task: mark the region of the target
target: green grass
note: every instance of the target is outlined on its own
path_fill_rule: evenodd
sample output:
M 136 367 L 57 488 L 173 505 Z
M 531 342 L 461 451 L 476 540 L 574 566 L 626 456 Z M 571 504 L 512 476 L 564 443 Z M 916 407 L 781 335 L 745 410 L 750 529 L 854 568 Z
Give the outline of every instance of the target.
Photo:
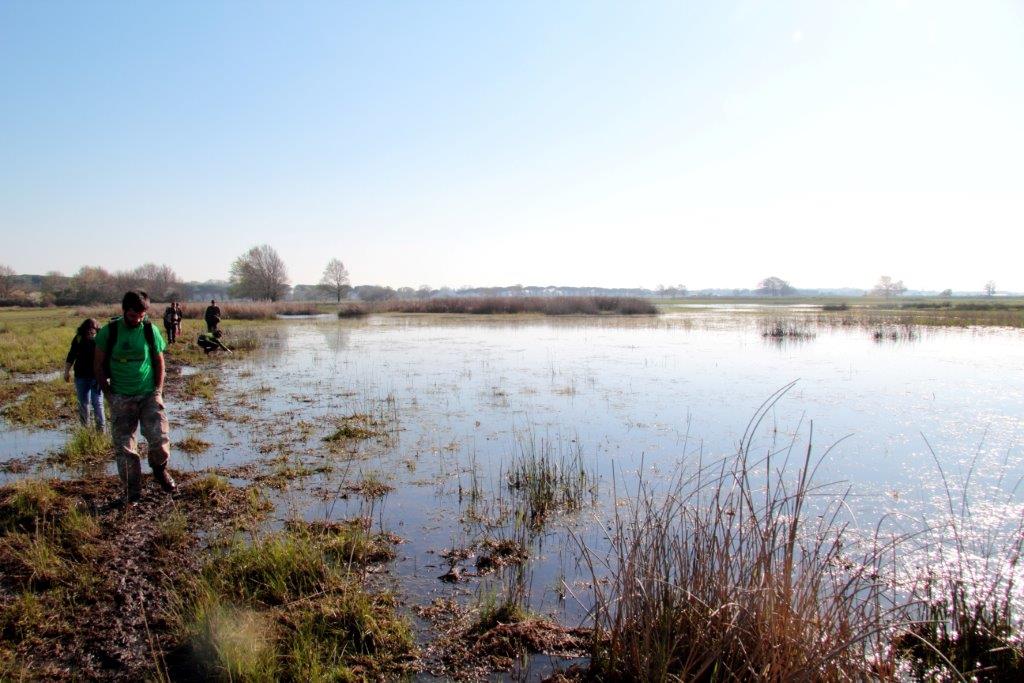
M 174 444 L 175 448 L 180 451 L 192 455 L 202 453 L 208 449 L 211 444 L 194 434 L 190 434 Z
M 209 401 L 213 400 L 216 396 L 216 392 L 220 382 L 219 377 L 205 373 L 196 373 L 186 377 L 183 387 L 183 397 L 187 399 L 203 399 Z
M 110 459 L 112 455 L 113 445 L 111 438 L 108 434 L 88 427 L 78 427 L 70 436 L 62 452 L 62 463 L 71 466 L 80 466 Z
M 76 329 L 83 319 L 70 308 L 42 309 L 0 309 L 0 368 L 19 373 L 33 373 L 59 370 L 62 366 Z
M 32 383 L 20 391 L 21 397 L 3 408 L 2 413 L 3 417 L 14 425 L 23 427 L 50 428 L 56 427 L 60 422 L 76 419 L 76 401 L 73 386 L 59 379 Z
M 349 572 L 346 565 L 338 562 L 330 548 L 333 534 L 325 531 L 312 532 L 306 525 L 295 523 L 289 530 L 254 539 L 251 543 L 235 542 L 210 558 L 201 576 L 175 612 L 180 634 L 191 646 L 191 657 L 207 676 L 227 680 L 371 680 L 395 677 L 415 654 L 409 622 L 397 615 L 395 600 L 387 593 L 373 595 L 364 589 L 357 575 Z

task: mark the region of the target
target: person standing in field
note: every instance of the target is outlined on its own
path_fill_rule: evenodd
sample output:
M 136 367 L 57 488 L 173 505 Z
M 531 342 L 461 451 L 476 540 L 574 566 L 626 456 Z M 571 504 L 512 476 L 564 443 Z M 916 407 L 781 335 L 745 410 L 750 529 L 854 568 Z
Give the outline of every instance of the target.
M 176 337 L 181 336 L 181 322 L 183 318 L 183 311 L 180 303 L 174 302 L 175 312 L 175 333 Z
M 167 336 L 167 342 L 171 344 L 175 343 L 178 322 L 177 321 L 177 306 L 176 302 L 171 302 L 164 311 L 163 316 L 163 322 Z
M 163 354 L 166 345 L 156 326 L 147 319 L 149 297 L 144 291 L 128 291 L 122 299 L 123 316 L 115 319 L 102 328 L 96 336 L 94 369 L 99 386 L 107 395 L 111 405 L 113 438 L 119 475 L 126 488 L 127 503 L 137 502 L 141 496 L 141 462 L 136 447 L 136 431 L 141 424 L 142 433 L 148 443 L 148 460 L 156 483 L 167 493 L 176 491 L 176 484 L 167 469 L 170 452 L 168 430 L 163 397 L 165 367 Z
M 208 328 L 207 332 L 211 333 L 216 330 L 221 319 L 221 310 L 219 306 L 217 306 L 215 300 L 211 300 L 211 304 L 206 309 L 204 318 Z
M 94 319 L 88 318 L 78 327 L 66 358 L 64 373 L 64 381 L 70 381 L 73 368 L 78 405 L 79 419 L 82 427 L 88 426 L 89 406 L 92 405 L 94 422 L 97 430 L 103 432 L 105 425 L 105 419 L 103 403 L 94 369 L 95 347 L 95 338 L 100 324 Z

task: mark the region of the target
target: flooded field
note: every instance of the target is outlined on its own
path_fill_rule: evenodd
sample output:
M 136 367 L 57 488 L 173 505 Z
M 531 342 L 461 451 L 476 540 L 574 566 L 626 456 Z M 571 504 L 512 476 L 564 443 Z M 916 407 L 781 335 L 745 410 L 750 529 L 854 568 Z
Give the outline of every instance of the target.
M 265 329 L 266 347 L 246 359 L 188 368 L 168 379 L 173 470 L 199 473 L 213 468 L 234 482 L 259 483 L 275 506 L 271 527 L 299 518 L 311 521 L 369 518 L 374 528 L 400 538 L 396 556 L 375 579 L 393 590 L 412 619 L 418 643 L 429 644 L 435 632 L 423 609 L 449 599 L 468 607 L 501 600 L 511 592 L 528 611 L 549 615 L 566 626 L 588 625 L 594 569 L 581 561 L 581 545 L 597 556 L 608 551 L 612 518 L 642 479 L 657 489 L 683 470 L 733 456 L 744 442 L 755 455 L 791 453 L 794 476 L 809 445 L 823 459 L 814 477 L 828 496 L 848 491 L 844 513 L 854 531 L 914 534 L 966 495 L 978 527 L 992 533 L 1019 523 L 1024 455 L 1020 445 L 1024 406 L 1024 331 L 1001 328 L 925 328 L 881 333 L 870 328 L 798 323 L 772 335 L 776 320 L 748 311 L 709 309 L 650 317 L 528 318 L 391 315 L 341 321 L 328 317 L 283 321 Z M 0 463 L 36 457 L 61 446 L 67 438 L 63 430 L 5 429 L 0 438 Z M 750 422 L 765 401 L 787 386 L 750 432 Z M 540 470 L 551 476 L 547 491 L 530 490 Z M 36 460 L 34 467 L 46 474 L 73 475 Z M 0 484 L 26 475 L 10 468 L 0 475 Z M 529 663 L 535 673 L 557 665 L 546 659 Z M 899 559 L 909 567 L 924 560 L 907 551 Z

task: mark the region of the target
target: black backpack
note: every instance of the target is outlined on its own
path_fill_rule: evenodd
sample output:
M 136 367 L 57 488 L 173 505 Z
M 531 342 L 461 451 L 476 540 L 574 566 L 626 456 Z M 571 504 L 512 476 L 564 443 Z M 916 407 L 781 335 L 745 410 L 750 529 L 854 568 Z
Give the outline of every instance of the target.
M 112 319 L 107 326 L 108 334 L 105 352 L 104 365 L 104 370 L 107 376 L 110 377 L 110 366 L 112 354 L 115 347 L 118 335 L 119 323 L 123 318 L 119 316 Z M 147 320 L 143 320 L 144 334 L 150 353 L 150 364 L 157 354 L 155 342 L 155 337 L 151 321 Z

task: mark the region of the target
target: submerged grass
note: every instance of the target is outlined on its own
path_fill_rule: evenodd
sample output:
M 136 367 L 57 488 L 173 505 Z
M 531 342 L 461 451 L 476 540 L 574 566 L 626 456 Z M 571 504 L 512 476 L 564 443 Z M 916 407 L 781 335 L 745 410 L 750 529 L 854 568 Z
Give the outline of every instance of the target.
M 185 380 L 183 388 L 183 396 L 187 399 L 203 399 L 209 401 L 215 399 L 217 389 L 220 383 L 219 377 L 206 373 L 197 373 L 188 376 Z

